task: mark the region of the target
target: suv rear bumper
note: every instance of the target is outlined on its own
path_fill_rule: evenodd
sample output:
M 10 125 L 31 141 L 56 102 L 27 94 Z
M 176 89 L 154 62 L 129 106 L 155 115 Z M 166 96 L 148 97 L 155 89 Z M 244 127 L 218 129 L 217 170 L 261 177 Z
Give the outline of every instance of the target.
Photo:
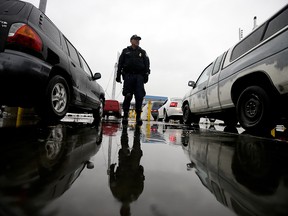
M 43 61 L 28 54 L 10 50 L 0 53 L 0 104 L 10 106 L 31 106 L 32 101 L 39 100 L 41 96 L 45 91 L 51 69 L 51 66 Z

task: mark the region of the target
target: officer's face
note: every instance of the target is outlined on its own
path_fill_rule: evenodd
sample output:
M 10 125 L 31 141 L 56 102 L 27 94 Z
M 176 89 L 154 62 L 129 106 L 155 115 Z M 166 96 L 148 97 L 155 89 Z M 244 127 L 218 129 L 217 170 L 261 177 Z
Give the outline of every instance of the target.
M 131 42 L 132 46 L 136 47 L 140 45 L 139 44 L 140 40 L 136 39 L 132 39 Z

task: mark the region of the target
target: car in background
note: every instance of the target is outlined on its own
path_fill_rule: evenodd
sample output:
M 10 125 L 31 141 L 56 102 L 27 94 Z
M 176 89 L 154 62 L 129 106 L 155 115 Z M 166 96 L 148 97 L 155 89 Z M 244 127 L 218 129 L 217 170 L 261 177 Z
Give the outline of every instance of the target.
M 155 121 L 157 120 L 158 116 L 158 109 L 163 105 L 163 101 L 154 101 L 153 103 L 152 101 L 151 114 L 152 116 Z
M 105 103 L 103 113 L 103 117 L 107 117 L 108 118 L 109 116 L 113 116 L 117 118 L 121 118 L 122 114 L 121 113 L 121 107 L 119 101 L 115 100 L 111 100 L 113 99 L 109 100 L 106 100 Z
M 183 121 L 183 113 L 181 108 L 182 106 L 182 98 L 178 97 L 174 97 L 170 98 L 168 96 L 168 98 L 164 103 L 158 110 L 158 121 L 160 121 L 164 120 L 165 122 L 169 122 L 169 120 L 179 120 L 181 124 Z
M 57 122 L 63 118 L 68 112 L 81 113 L 89 113 L 93 114 L 94 120 L 101 121 L 105 100 L 105 93 L 103 89 L 96 81 L 102 77 L 100 73 L 93 73 L 84 58 L 66 37 L 62 33 L 46 15 L 30 3 L 22 1 L 0 1 L 0 8 L 0 104 L 12 107 L 33 108 L 42 119 L 49 122 Z

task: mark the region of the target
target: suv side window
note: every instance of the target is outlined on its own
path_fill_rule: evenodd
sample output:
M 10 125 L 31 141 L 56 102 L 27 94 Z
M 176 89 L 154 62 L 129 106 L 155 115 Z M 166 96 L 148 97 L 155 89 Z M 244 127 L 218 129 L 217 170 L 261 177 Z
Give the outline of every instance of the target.
M 36 8 L 34 6 L 29 17 L 29 22 L 33 23 L 36 26 L 40 28 L 45 35 L 47 35 L 47 37 L 57 45 L 60 46 L 61 44 L 61 33 L 59 30 L 49 18 L 39 10 Z
M 48 35 L 48 37 L 52 39 L 56 44 L 60 46 L 61 45 L 60 34 L 58 30 L 54 25 L 47 17 L 42 14 L 40 16 L 40 21 L 42 18 L 43 22 L 41 26 L 40 24 L 42 30 Z
M 66 41 L 70 57 L 72 58 L 74 62 L 80 66 L 80 63 L 77 50 L 76 50 L 72 44 L 66 39 Z
M 281 29 L 287 25 L 288 25 L 288 6 L 287 8 L 275 17 L 269 22 L 268 23 L 267 29 L 263 39 L 264 40 L 266 39 Z
M 88 65 L 85 60 L 80 53 L 79 55 L 81 63 L 82 66 L 85 72 L 90 76 L 92 75 L 92 73 Z

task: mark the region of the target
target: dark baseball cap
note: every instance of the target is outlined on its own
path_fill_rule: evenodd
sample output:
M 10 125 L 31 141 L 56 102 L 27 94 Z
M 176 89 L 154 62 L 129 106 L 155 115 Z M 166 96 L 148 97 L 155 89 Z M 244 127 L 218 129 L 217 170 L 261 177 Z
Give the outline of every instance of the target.
M 141 40 L 141 37 L 135 34 L 136 35 L 132 35 L 130 39 L 130 40 L 134 39 Z

